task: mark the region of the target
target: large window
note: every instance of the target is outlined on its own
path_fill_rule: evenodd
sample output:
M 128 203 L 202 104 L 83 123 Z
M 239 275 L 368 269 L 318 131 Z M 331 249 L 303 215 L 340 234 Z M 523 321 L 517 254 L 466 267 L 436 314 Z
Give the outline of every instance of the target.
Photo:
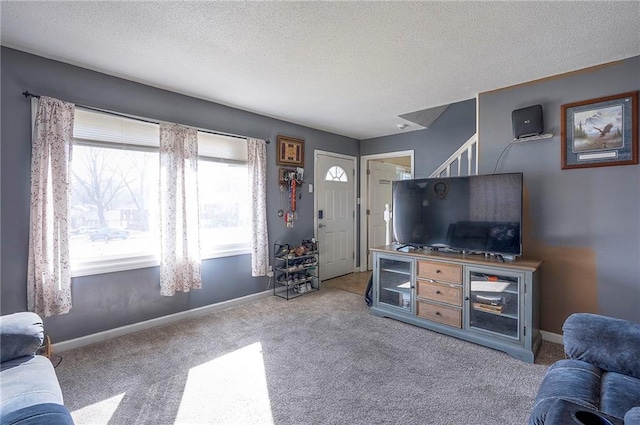
M 249 180 L 247 164 L 247 147 L 246 140 L 211 134 L 204 132 L 198 132 L 199 152 L 198 175 L 200 218 L 200 239 L 203 256 L 207 257 L 216 256 L 242 251 L 248 252 L 251 234 Z
M 157 247 L 156 217 L 158 184 L 158 153 L 139 151 L 132 149 L 117 149 L 95 146 L 77 145 L 73 147 L 72 168 L 71 219 L 70 253 L 74 264 L 90 261 L 155 254 L 152 247 Z
M 159 190 L 158 180 L 159 172 L 159 126 L 156 124 L 77 108 L 74 126 L 74 143 L 72 155 L 71 222 L 70 251 L 74 276 L 157 265 L 159 241 L 157 214 Z M 199 132 L 199 197 L 202 257 L 207 258 L 249 252 L 250 226 L 246 140 Z

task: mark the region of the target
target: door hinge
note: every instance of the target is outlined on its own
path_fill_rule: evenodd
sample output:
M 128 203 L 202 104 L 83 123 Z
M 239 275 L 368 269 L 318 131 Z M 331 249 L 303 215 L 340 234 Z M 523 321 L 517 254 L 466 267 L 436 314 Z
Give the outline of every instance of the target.
M 527 327 L 525 325 L 524 327 L 524 336 L 526 336 L 526 331 Z
M 366 215 L 370 215 L 370 209 L 367 209 L 366 211 Z
M 371 171 L 370 169 L 367 169 L 367 175 L 370 175 Z
M 527 285 L 525 282 L 524 287 L 524 292 L 526 295 L 527 291 Z

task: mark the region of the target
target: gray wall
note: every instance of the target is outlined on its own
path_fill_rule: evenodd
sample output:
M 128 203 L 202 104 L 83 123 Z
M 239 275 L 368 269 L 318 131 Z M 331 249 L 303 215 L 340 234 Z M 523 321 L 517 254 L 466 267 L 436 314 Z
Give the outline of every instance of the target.
M 282 219 L 276 216 L 281 204 L 275 157 L 277 134 L 305 139 L 305 181 L 313 183 L 313 150 L 317 149 L 358 156 L 359 141 L 158 89 L 3 47 L 1 51 L 1 195 L 1 302 L 0 306 L 2 314 L 26 310 L 26 285 L 30 184 L 30 101 L 20 94 L 25 90 L 79 104 L 224 132 L 271 140 L 267 150 L 268 172 L 267 212 L 270 243 L 278 241 L 296 243 L 302 238 L 313 236 L 313 197 L 305 190 L 298 204 L 298 218 L 293 229 L 287 229 Z M 250 255 L 205 260 L 203 266 L 203 289 L 168 297 L 159 296 L 159 268 L 142 269 L 73 279 L 73 310 L 68 314 L 46 319 L 45 326 L 53 341 L 58 342 L 153 318 L 260 292 L 266 289 L 267 279 L 250 277 Z
M 435 120 L 429 128 L 387 136 L 362 140 L 360 146 L 360 156 L 410 150 L 414 150 L 414 178 L 420 178 L 427 177 L 446 160 L 465 142 L 476 132 L 476 99 L 470 99 L 452 104 Z M 359 267 L 360 265 L 360 237 L 358 237 L 356 256 Z M 357 228 L 360 229 L 361 205 L 358 205 L 357 218 Z
M 480 173 L 493 173 L 497 158 L 512 138 L 511 110 L 541 103 L 544 113 L 545 131 L 555 134 L 552 139 L 528 142 L 511 146 L 500 161 L 498 172 L 523 171 L 525 184 L 525 255 L 543 259 L 542 300 L 542 329 L 560 333 L 563 320 L 574 311 L 590 311 L 640 322 L 640 165 L 561 170 L 560 109 L 563 104 L 640 90 L 640 57 L 634 57 L 605 67 L 593 69 L 479 95 Z
M 504 154 L 497 172 L 524 171 L 525 180 L 525 256 L 544 259 L 542 274 L 542 329 L 560 333 L 561 322 L 573 311 L 591 311 L 640 321 L 640 166 L 626 166 L 560 170 L 560 108 L 561 104 L 640 89 L 640 56 L 606 67 L 479 95 L 480 173 L 492 173 L 497 159 L 512 137 L 511 110 L 539 103 L 543 105 L 546 131 L 556 134 L 552 139 L 514 145 Z M 294 242 L 313 235 L 313 197 L 305 190 L 298 204 L 298 219 L 293 229 L 287 229 L 276 213 L 281 204 L 275 159 L 275 141 L 278 134 L 305 139 L 305 179 L 313 184 L 313 149 L 320 149 L 356 156 L 415 149 L 416 177 L 426 177 L 475 132 L 476 101 L 470 100 L 451 105 L 429 129 L 361 141 L 323 132 L 139 84 L 2 47 L 1 54 L 1 139 L 0 162 L 1 179 L 0 306 L 2 314 L 26 310 L 26 275 L 29 215 L 30 123 L 30 102 L 20 94 L 25 90 L 81 104 L 273 141 L 268 147 L 268 219 L 270 242 Z M 45 324 L 55 343 L 65 340 L 262 291 L 266 288 L 267 279 L 250 277 L 250 257 L 246 255 L 203 261 L 204 288 L 172 297 L 160 297 L 157 267 L 73 279 L 74 308 L 69 314 L 47 319 Z
M 360 156 L 369 155 L 414 149 L 415 173 L 416 178 L 427 177 L 476 132 L 476 99 L 471 99 L 450 105 L 442 114 L 429 128 L 395 135 L 369 139 L 362 141 L 360 149 Z

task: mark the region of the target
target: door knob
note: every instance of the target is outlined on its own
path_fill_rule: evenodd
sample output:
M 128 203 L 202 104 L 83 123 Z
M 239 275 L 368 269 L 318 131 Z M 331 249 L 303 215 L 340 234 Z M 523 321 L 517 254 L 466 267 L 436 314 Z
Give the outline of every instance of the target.
M 320 228 L 325 227 L 325 225 L 321 223 L 319 223 L 318 226 Z

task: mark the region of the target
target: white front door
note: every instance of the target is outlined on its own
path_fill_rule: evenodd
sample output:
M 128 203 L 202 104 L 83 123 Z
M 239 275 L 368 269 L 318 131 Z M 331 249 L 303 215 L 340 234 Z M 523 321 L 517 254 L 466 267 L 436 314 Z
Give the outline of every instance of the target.
M 355 218 L 355 158 L 351 159 L 340 156 L 333 156 L 329 153 L 322 153 L 316 152 L 315 172 L 316 190 L 316 213 L 317 233 L 320 261 L 320 278 L 324 280 L 354 272 L 355 258 L 354 240 Z
M 385 204 L 389 204 L 391 208 L 392 200 L 392 182 L 397 179 L 396 175 L 396 165 L 385 163 L 378 161 L 368 161 L 368 185 L 369 191 L 367 211 L 368 222 L 368 260 L 367 269 L 372 271 L 372 257 L 369 248 L 378 247 L 386 245 L 386 236 L 387 224 L 384 219 Z

